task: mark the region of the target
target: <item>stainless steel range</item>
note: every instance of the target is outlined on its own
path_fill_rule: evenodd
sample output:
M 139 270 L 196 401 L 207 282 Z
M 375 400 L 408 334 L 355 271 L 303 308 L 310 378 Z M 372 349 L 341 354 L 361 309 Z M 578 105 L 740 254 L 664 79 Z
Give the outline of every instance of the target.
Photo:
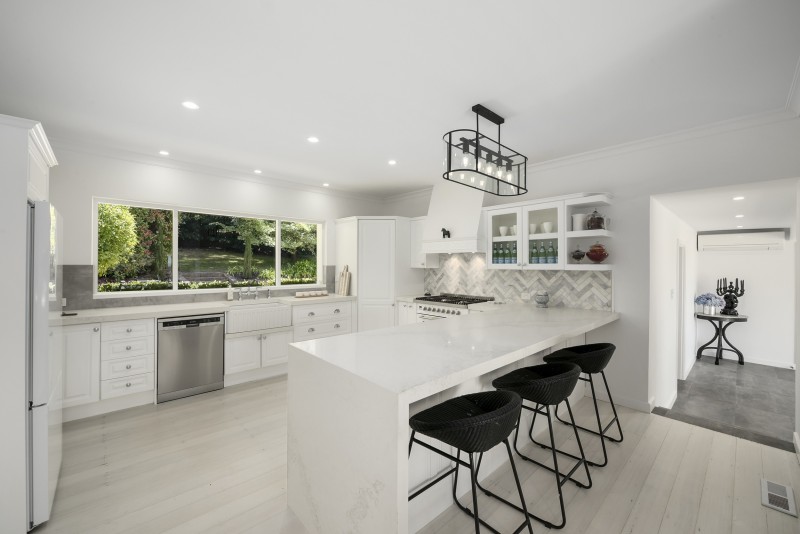
M 486 302 L 494 300 L 494 297 L 490 297 L 466 295 L 444 293 L 436 296 L 429 296 L 419 297 L 414 300 L 417 305 L 417 321 L 420 322 L 442 319 L 469 314 L 469 306 L 475 304 Z

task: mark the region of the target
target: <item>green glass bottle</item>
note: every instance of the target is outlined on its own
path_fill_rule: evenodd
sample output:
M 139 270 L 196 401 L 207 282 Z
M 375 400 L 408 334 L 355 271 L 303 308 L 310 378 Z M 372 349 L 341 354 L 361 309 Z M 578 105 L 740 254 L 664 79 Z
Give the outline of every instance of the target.
M 531 241 L 529 243 L 530 250 L 530 254 L 529 263 L 532 264 L 539 264 L 538 250 L 537 250 L 535 242 Z
M 547 253 L 547 263 L 550 264 L 556 264 L 555 251 L 553 247 L 552 242 L 551 240 L 548 244 Z
M 539 263 L 547 263 L 547 255 L 543 240 L 540 242 L 539 255 Z

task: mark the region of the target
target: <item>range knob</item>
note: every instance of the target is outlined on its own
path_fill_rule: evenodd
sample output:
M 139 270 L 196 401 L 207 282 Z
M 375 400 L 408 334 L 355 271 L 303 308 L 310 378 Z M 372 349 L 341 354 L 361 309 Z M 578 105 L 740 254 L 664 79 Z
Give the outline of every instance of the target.
M 461 313 L 460 309 L 459 311 L 458 309 L 455 313 L 456 315 L 460 315 Z
M 451 314 L 452 312 L 452 311 L 448 309 L 446 310 L 445 311 L 446 314 Z

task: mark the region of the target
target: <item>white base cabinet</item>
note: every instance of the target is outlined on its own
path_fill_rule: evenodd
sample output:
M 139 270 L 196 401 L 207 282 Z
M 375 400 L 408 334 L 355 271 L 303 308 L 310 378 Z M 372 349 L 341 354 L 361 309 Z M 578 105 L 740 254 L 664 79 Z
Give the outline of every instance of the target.
M 100 362 L 101 340 L 99 324 L 86 324 L 82 325 L 66 326 L 62 328 L 62 333 L 64 361 L 64 390 L 63 407 L 66 408 L 99 401 L 100 397 Z
M 227 334 L 225 342 L 225 375 L 229 375 L 287 362 L 288 357 L 288 346 L 293 340 L 292 328 L 283 328 L 283 329 L 241 334 Z
M 412 302 L 397 301 L 396 307 L 397 309 L 397 325 L 402 325 L 417 323 L 417 305 Z

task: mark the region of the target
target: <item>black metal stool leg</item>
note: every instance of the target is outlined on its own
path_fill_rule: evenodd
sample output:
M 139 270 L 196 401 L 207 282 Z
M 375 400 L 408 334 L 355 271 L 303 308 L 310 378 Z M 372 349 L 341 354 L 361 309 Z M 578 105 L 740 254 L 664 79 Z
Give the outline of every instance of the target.
M 564 420 L 560 417 L 556 407 L 556 418 L 562 423 L 568 425 L 572 425 L 581 430 L 601 437 L 601 444 L 603 452 L 603 463 L 588 461 L 589 465 L 596 467 L 602 467 L 607 465 L 607 452 L 605 444 L 605 440 L 617 443 L 621 443 L 624 438 L 615 405 L 611 396 L 607 381 L 605 376 L 604 371 L 600 371 L 602 376 L 612 409 L 614 416 L 605 427 L 601 423 L 598 404 L 594 387 L 592 374 L 587 374 L 588 379 L 581 378 L 581 380 L 588 381 L 591 388 L 592 398 L 595 410 L 598 431 L 587 428 Z M 615 438 L 606 434 L 607 430 L 616 422 L 620 437 Z
M 610 422 L 606 427 L 603 432 L 603 436 L 607 439 L 616 443 L 620 443 L 623 441 L 624 437 L 619 419 L 611 393 L 605 375 L 604 371 L 601 371 L 601 376 L 602 376 L 607 393 L 612 409 L 618 430 L 619 434 L 619 440 L 605 434 L 610 426 Z
M 469 460 L 471 479 L 471 483 L 473 502 L 473 507 L 474 511 L 473 514 L 474 518 L 475 530 L 476 534 L 480 534 L 480 525 L 478 513 L 477 488 L 477 480 L 475 467 L 474 462 L 474 454 L 469 452 Z
M 410 457 L 410 455 L 412 447 L 414 440 L 415 434 L 416 432 L 412 430 L 411 435 L 409 442 L 408 451 L 408 457 Z

